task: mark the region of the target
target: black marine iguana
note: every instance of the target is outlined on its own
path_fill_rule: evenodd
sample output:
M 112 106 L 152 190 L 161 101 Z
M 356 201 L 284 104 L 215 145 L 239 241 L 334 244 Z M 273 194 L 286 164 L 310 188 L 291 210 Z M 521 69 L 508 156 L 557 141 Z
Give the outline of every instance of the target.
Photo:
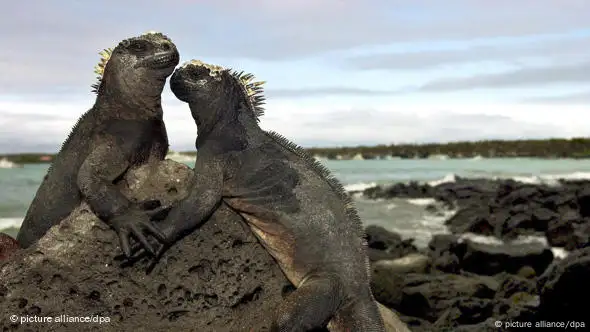
M 167 218 L 157 225 L 168 240 L 159 250 L 151 267 L 168 246 L 194 230 L 208 218 L 223 200 L 235 211 L 241 215 L 296 288 L 278 308 L 274 329 L 278 331 L 305 331 L 326 326 L 332 331 L 384 331 L 384 324 L 370 288 L 370 272 L 363 227 L 351 199 L 329 171 L 299 147 L 278 134 L 262 130 L 258 124 L 264 100 L 260 82 L 253 82 L 251 74 L 238 73 L 197 61 L 192 61 L 177 69 L 171 77 L 171 88 L 176 97 L 189 104 L 198 132 L 196 143 L 198 154 L 195 167 L 196 179 L 190 194 L 171 210 Z M 134 250 L 141 256 L 146 252 L 137 246 Z
M 145 246 L 147 250 L 153 251 L 145 236 L 149 233 L 162 240 L 162 235 L 152 224 L 149 217 L 159 209 L 149 212 L 145 209 L 156 208 L 153 204 L 144 205 L 130 201 L 114 187 L 114 183 L 131 167 L 153 160 L 164 160 L 168 150 L 168 142 L 161 105 L 161 96 L 166 80 L 179 62 L 179 53 L 169 38 L 160 33 L 149 32 L 140 36 L 124 40 L 113 49 L 101 52 L 102 58 L 95 71 L 98 75 L 98 82 L 93 85 L 93 91 L 98 94 L 93 107 L 79 118 L 54 160 L 36 194 L 17 236 L 20 246 L 24 248 L 31 246 L 51 227 L 57 224 L 71 212 L 83 199 L 87 201 L 95 214 L 110 225 L 118 234 L 123 252 L 130 254 L 129 237 L 133 237 Z

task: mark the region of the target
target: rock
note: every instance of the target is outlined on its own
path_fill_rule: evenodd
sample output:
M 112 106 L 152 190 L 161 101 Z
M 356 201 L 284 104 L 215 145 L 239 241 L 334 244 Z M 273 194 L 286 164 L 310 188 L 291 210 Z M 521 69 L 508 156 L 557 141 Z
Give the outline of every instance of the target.
M 407 184 L 398 183 L 387 187 L 379 186 L 365 190 L 364 195 L 369 198 L 418 197 L 432 197 L 445 208 L 457 210 L 453 217 L 447 220 L 446 224 L 451 232 L 456 234 L 471 233 L 496 237 L 503 240 L 511 240 L 520 235 L 544 235 L 552 246 L 559 246 L 571 250 L 582 248 L 590 245 L 590 192 L 589 181 L 559 181 L 559 185 L 551 186 L 544 184 L 528 184 L 510 180 L 478 179 L 468 179 L 456 177 L 454 182 L 448 182 L 433 186 L 426 184 L 411 183 Z M 373 259 L 387 259 L 382 253 L 375 253 Z M 434 212 L 434 206 L 429 206 L 427 210 Z
M 373 272 L 371 282 L 371 288 L 376 300 L 388 307 L 397 310 L 401 307 L 402 289 L 404 285 L 405 275 L 401 274 L 389 274 L 389 271 L 384 269 L 374 269 Z
M 552 264 L 539 279 L 538 287 L 540 296 L 540 304 L 538 313 L 538 318 L 547 321 L 573 321 L 590 323 L 588 320 L 588 309 L 583 302 L 590 297 L 590 248 L 585 248 L 572 252 L 565 258 Z
M 554 257 L 552 251 L 544 245 L 539 243 L 521 244 L 508 244 L 500 245 L 479 243 L 466 239 L 465 244 L 464 254 L 459 257 L 461 267 L 463 270 L 483 275 L 494 275 L 503 272 L 507 272 L 515 274 L 524 266 L 531 266 L 539 276 L 546 268 L 550 265 Z
M 470 277 L 450 274 L 428 275 L 412 273 L 404 274 L 388 274 L 381 270 L 377 270 L 374 274 L 372 285 L 374 295 L 378 301 L 402 314 L 401 316 L 417 318 L 433 323 L 449 308 L 456 304 L 456 299 L 464 299 L 475 298 L 491 300 L 500 284 L 492 277 Z M 411 324 L 407 319 L 403 320 L 410 325 L 423 325 L 421 324 Z
M 435 323 L 448 308 L 456 306 L 460 303 L 464 306 L 466 311 L 471 310 L 467 307 L 474 309 L 468 315 L 473 316 L 481 315 L 486 316 L 488 311 L 487 304 L 483 307 L 479 307 L 481 303 L 492 300 L 499 284 L 493 278 L 479 277 L 470 277 L 450 274 L 434 275 L 409 274 L 404 280 L 399 307 L 393 308 L 405 315 L 418 317 Z M 486 300 L 484 301 L 475 300 L 471 302 L 474 298 Z M 479 309 L 483 310 L 477 314 L 473 311 L 478 311 Z
M 19 245 L 17 241 L 13 238 L 7 234 L 3 233 L 0 233 L 0 262 L 6 260 L 11 256 L 19 249 Z
M 53 227 L 35 246 L 15 253 L 11 259 L 0 264 L 0 317 L 33 315 L 44 316 L 98 316 L 110 319 L 108 324 L 90 324 L 56 323 L 43 325 L 43 331 L 120 331 L 129 330 L 150 331 L 161 330 L 198 331 L 263 331 L 267 329 L 272 312 L 282 299 L 282 292 L 290 285 L 271 257 L 243 225 L 240 218 L 225 206 L 221 208 L 196 232 L 188 236 L 168 251 L 151 274 L 146 276 L 144 270 L 147 262 L 141 262 L 132 267 L 119 268 L 113 257 L 121 252 L 114 232 L 92 214 L 86 204 L 83 204 L 58 226 Z M 167 160 L 154 167 L 145 166 L 132 172 L 120 184 L 131 197 L 139 200 L 160 199 L 165 206 L 184 196 L 193 173 L 187 166 Z M 0 322 L 0 329 L 26 328 L 35 326 L 14 324 L 5 319 Z
M 498 225 L 493 224 L 489 218 L 490 212 L 488 207 L 474 206 L 468 208 L 462 209 L 455 213 L 452 217 L 445 221 L 445 223 L 453 233 L 464 233 L 469 232 L 484 235 L 494 235 L 496 229 Z
M 390 260 L 382 260 L 378 261 L 373 264 L 373 270 L 380 270 L 382 271 L 379 273 L 388 274 L 423 273 L 427 273 L 429 269 L 431 262 L 431 258 L 425 255 L 419 254 L 410 254 L 401 258 Z
M 497 276 L 500 281 L 500 285 L 496 294 L 495 298 L 499 300 L 503 299 L 507 299 L 518 293 L 523 293 L 536 294 L 536 285 L 535 281 L 515 275 L 505 273 Z
M 399 234 L 391 232 L 380 226 L 372 225 L 366 227 L 365 231 L 369 250 L 369 257 L 371 261 L 396 259 L 418 251 L 417 247 L 413 244 L 413 239 L 403 240 Z
M 380 199 L 403 198 L 427 198 L 433 196 L 432 187 L 426 184 L 420 184 L 416 182 L 411 182 L 407 184 L 403 183 L 398 183 L 388 186 L 377 186 L 365 189 L 363 192 L 363 196 L 370 199 Z
M 581 216 L 586 217 L 590 217 L 590 187 L 586 185 L 585 184 L 577 193 L 577 202 L 580 209 L 579 209 Z
M 62 315 L 90 317 L 104 322 L 79 324 L 66 322 L 42 325 L 44 331 L 268 331 L 275 309 L 293 288 L 274 260 L 260 244 L 239 216 L 223 204 L 203 226 L 180 241 L 167 251 L 151 274 L 146 275 L 145 270 L 148 262 L 146 258 L 129 267 L 120 267 L 114 257 L 121 252 L 116 234 L 91 212 L 87 204 L 83 203 L 58 225 L 52 228 L 35 246 L 15 252 L 10 259 L 0 263 L 0 313 L 1 317 L 20 316 L 37 316 L 54 317 Z M 160 200 L 163 206 L 169 206 L 187 195 L 194 173 L 188 166 L 168 160 L 153 165 L 147 165 L 131 170 L 116 186 L 133 201 Z M 381 308 L 381 312 L 391 332 L 408 331 L 393 311 Z M 33 328 L 35 323 L 12 323 L 7 320 L 0 320 L 0 331 Z
M 440 330 L 446 330 L 454 328 L 461 325 L 471 325 L 480 323 L 491 317 L 493 314 L 494 304 L 492 300 L 479 298 L 468 298 L 462 297 L 451 302 L 449 309 L 445 310 L 433 325 Z
M 521 268 L 520 268 L 517 273 L 518 276 L 529 279 L 534 278 L 536 277 L 536 273 L 535 269 L 529 266 L 525 266 Z
M 561 218 L 551 223 L 550 224 L 545 234 L 549 244 L 555 247 L 563 247 L 567 250 L 581 249 L 590 245 L 590 221 L 583 219 L 576 213 L 571 212 L 565 215 Z
M 460 261 L 457 254 L 463 255 L 463 246 L 459 244 L 459 237 L 455 235 L 445 234 L 435 234 L 432 238 L 428 245 L 429 250 L 429 254 L 432 259 L 432 267 L 440 271 L 451 273 L 458 273 L 460 269 Z
M 499 199 L 499 204 L 503 206 L 513 206 L 521 204 L 528 204 L 534 199 L 542 196 L 542 194 L 540 186 L 533 185 L 529 184 L 521 184 L 514 186 L 512 190 L 505 190 L 506 195 Z

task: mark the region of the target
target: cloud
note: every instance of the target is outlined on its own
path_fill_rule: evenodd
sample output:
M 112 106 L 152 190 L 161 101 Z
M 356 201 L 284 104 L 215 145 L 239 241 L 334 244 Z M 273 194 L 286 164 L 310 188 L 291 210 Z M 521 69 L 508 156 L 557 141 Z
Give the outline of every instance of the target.
M 590 57 L 590 36 L 585 34 L 581 37 L 569 35 L 553 35 L 547 36 L 542 40 L 530 41 L 525 38 L 516 38 L 509 43 L 505 42 L 501 44 L 470 46 L 455 47 L 444 49 L 422 49 L 414 51 L 402 51 L 391 53 L 368 54 L 351 57 L 344 60 L 344 66 L 348 68 L 367 70 L 406 70 L 425 69 L 447 65 L 458 65 L 468 63 L 477 63 L 493 61 L 497 62 L 514 63 L 520 59 L 535 58 L 546 58 L 556 60 L 563 57 Z
M 586 125 L 590 120 L 590 112 L 583 112 L 584 107 L 562 107 L 556 120 L 554 107 L 518 105 L 450 105 L 444 108 L 430 105 L 382 105 L 373 108 L 360 105 L 347 106 L 328 103 L 303 106 L 297 103 L 273 101 L 268 106 L 268 112 L 262 119 L 262 127 L 267 130 L 275 130 L 303 146 L 332 146 L 418 142 L 437 142 L 480 139 L 507 139 L 588 136 L 589 131 Z M 0 110 L 4 114 L 0 121 L 0 153 L 31 152 L 56 152 L 79 116 L 88 109 L 89 105 L 81 102 L 57 102 L 49 104 L 40 102 L 0 102 Z M 165 121 L 172 150 L 194 150 L 196 127 L 186 104 L 166 99 L 163 104 Z
M 290 122 L 289 128 L 284 128 L 285 135 L 307 145 L 322 146 L 338 146 L 366 144 L 417 143 L 458 141 L 489 139 L 510 139 L 558 137 L 564 135 L 565 131 L 557 125 L 533 123 L 514 119 L 508 116 L 483 114 L 463 114 L 450 111 L 440 111 L 428 116 L 423 116 L 410 112 L 390 112 L 371 109 L 355 109 L 351 110 L 332 111 L 317 117 L 314 121 L 307 118 L 296 123 Z
M 590 76 L 586 73 L 590 72 L 590 62 L 583 62 L 571 65 L 567 65 L 546 67 L 530 67 L 502 73 L 473 76 L 464 78 L 450 78 L 433 81 L 412 89 L 408 87 L 407 91 L 418 92 L 439 92 L 486 88 L 512 88 L 517 87 L 546 85 L 558 83 L 586 83 L 590 82 Z
M 37 1 L 33 7 L 29 1 L 11 1 L 4 4 L 0 16 L 0 30 L 11 32 L 0 35 L 0 41 L 4 47 L 0 60 L 0 90 L 4 94 L 16 93 L 23 94 L 52 91 L 59 93 L 86 91 L 94 79 L 92 68 L 98 59 L 96 52 L 121 40 L 147 30 L 156 29 L 167 33 L 178 45 L 183 56 L 246 58 L 261 60 L 284 60 L 317 55 L 336 50 L 345 50 L 370 45 L 448 40 L 468 40 L 491 37 L 563 32 L 587 27 L 590 19 L 590 3 L 584 0 L 548 0 L 494 1 L 492 6 L 487 0 L 450 0 L 440 4 L 425 0 L 413 1 L 376 0 L 369 2 L 357 0 L 287 1 L 254 0 L 245 2 L 236 0 L 200 1 L 175 0 L 171 1 L 130 1 L 70 2 L 57 0 L 52 2 Z
M 590 14 L 590 4 L 582 0 L 566 0 L 558 2 L 548 0 L 494 1 L 492 6 L 488 0 L 451 0 L 440 3 L 424 0 L 411 1 L 377 0 L 369 2 L 357 0 L 334 0 L 317 2 L 305 1 L 295 6 L 293 1 L 279 2 L 271 6 L 268 0 L 250 1 L 239 7 L 239 0 L 229 1 L 218 1 L 215 6 L 229 15 L 233 13 L 248 18 L 248 28 L 257 30 L 250 40 L 238 38 L 227 39 L 228 44 L 223 43 L 222 50 L 227 46 L 239 50 L 242 56 L 270 59 L 310 55 L 332 50 L 342 50 L 366 45 L 437 40 L 453 40 L 561 32 L 586 27 Z
M 579 104 L 586 105 L 590 105 L 590 90 L 587 91 L 579 92 L 569 94 L 548 96 L 543 96 L 533 97 L 522 99 L 522 103 L 541 104 L 566 105 Z
M 585 132 L 575 122 L 556 129 L 550 120 L 540 123 L 511 114 L 507 119 L 478 117 L 485 123 L 469 125 L 480 120 L 451 117 L 459 110 L 442 98 L 416 101 L 430 104 L 427 108 L 378 106 L 378 102 L 395 95 L 396 102 L 407 97 L 412 90 L 398 88 L 408 85 L 417 86 L 416 91 L 436 92 L 472 89 L 539 85 L 554 82 L 585 83 L 590 64 L 526 67 L 514 72 L 468 77 L 474 72 L 457 70 L 427 77 L 415 72 L 384 76 L 351 68 L 338 68 L 338 60 L 357 54 L 371 55 L 378 48 L 395 48 L 406 55 L 359 60 L 358 67 L 422 68 L 440 63 L 455 64 L 481 59 L 509 61 L 531 54 L 556 57 L 556 62 L 572 63 L 563 55 L 580 55 L 587 48 L 588 38 L 516 45 L 525 40 L 537 40 L 540 35 L 563 35 L 590 28 L 590 3 L 586 0 L 522 0 L 518 1 L 450 0 L 444 2 L 387 0 L 362 1 L 358 0 L 286 1 L 260 0 L 245 1 L 231 0 L 203 1 L 179 0 L 77 1 L 49 1 L 11 1 L 4 4 L 0 13 L 0 30 L 9 32 L 0 35 L 3 48 L 0 58 L 0 151 L 44 150 L 55 151 L 79 115 L 90 107 L 95 99 L 89 89 L 95 78 L 92 69 L 98 60 L 98 50 L 118 44 L 120 40 L 150 30 L 159 30 L 171 37 L 180 50 L 182 59 L 199 58 L 218 63 L 228 63 L 270 79 L 268 98 L 279 109 L 263 119 L 263 124 L 282 133 L 305 145 L 380 143 L 401 140 L 455 139 L 471 135 L 477 139 L 481 134 L 512 136 L 522 133 L 533 135 L 566 135 Z M 164 96 L 165 117 L 173 149 L 193 149 L 196 130 L 187 107 L 171 96 L 167 85 Z M 466 128 L 438 125 L 452 120 L 465 123 Z M 447 111 L 437 114 L 432 113 L 433 105 L 446 105 Z M 331 105 L 326 97 L 333 96 L 344 105 Z M 462 50 L 439 50 L 450 45 L 466 47 Z M 356 120 L 348 113 L 364 115 Z M 504 131 L 495 129 L 486 123 L 493 123 Z M 364 125 L 365 117 L 373 122 Z M 320 103 L 309 106 L 312 99 Z M 364 100 L 356 105 L 355 98 Z M 464 78 L 452 77 L 460 73 Z
M 266 91 L 265 96 L 277 98 L 299 98 L 319 96 L 385 96 L 395 94 L 395 91 L 380 90 L 346 87 L 327 87 L 323 88 L 319 87 L 317 88 L 287 89 L 271 89 Z

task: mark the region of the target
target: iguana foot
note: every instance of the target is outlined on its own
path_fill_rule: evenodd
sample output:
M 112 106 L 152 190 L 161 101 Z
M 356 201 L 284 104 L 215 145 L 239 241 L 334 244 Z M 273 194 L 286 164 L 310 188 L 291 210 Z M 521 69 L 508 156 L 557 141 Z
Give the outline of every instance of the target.
M 164 253 L 171 247 L 171 244 L 166 243 L 162 244 L 160 248 L 154 253 L 149 252 L 141 243 L 135 243 L 131 248 L 131 253 L 130 258 L 124 254 L 120 254 L 114 257 L 115 261 L 116 260 L 124 261 L 120 265 L 121 269 L 133 265 L 142 259 L 146 257 L 151 256 L 150 262 L 146 268 L 146 274 L 149 274 L 155 267 Z
M 343 301 L 342 293 L 342 285 L 339 277 L 331 274 L 316 274 L 308 277 L 301 286 L 291 293 L 287 297 L 281 304 L 276 313 L 276 317 L 271 328 L 272 332 L 305 332 L 315 329 L 320 329 L 326 326 L 329 321 L 336 312 Z
M 162 256 L 178 239 L 178 237 L 174 235 L 173 227 L 162 227 L 162 224 L 155 224 L 159 226 L 159 230 L 162 236 L 161 238 L 158 238 L 159 243 L 154 244 L 154 246 L 161 245 L 154 253 L 153 246 L 147 247 L 142 243 L 136 243 L 130 247 L 129 255 L 125 254 L 121 254 L 114 257 L 115 260 L 125 260 L 120 266 L 122 268 L 133 265 L 142 259 L 148 256 L 151 256 L 151 260 L 146 269 L 146 274 L 149 274 L 157 264 Z M 172 208 L 170 207 L 163 210 L 160 210 L 154 214 L 154 220 L 158 220 L 168 212 Z
M 170 209 L 170 207 L 164 207 L 152 208 L 160 204 L 152 201 L 134 204 L 126 213 L 113 217 L 110 221 L 111 225 L 117 233 L 119 237 L 121 248 L 125 256 L 130 257 L 132 252 L 128 238 L 133 237 L 144 248 L 151 254 L 155 254 L 153 247 L 149 242 L 146 235 L 150 234 L 161 242 L 165 242 L 166 238 L 163 232 L 156 227 L 152 220 Z

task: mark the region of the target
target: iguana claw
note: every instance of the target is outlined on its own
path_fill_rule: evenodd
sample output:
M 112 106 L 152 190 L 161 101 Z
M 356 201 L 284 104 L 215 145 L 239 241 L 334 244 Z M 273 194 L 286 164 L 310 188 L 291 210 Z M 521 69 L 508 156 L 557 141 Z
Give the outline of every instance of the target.
M 163 214 L 169 211 L 171 207 L 161 207 L 157 201 L 146 201 L 148 202 L 139 203 L 129 209 L 127 213 L 114 217 L 110 222 L 112 226 L 118 234 L 122 251 L 127 258 L 131 258 L 133 252 L 142 247 L 146 249 L 150 254 L 155 255 L 153 247 L 149 242 L 146 235 L 151 235 L 161 242 L 166 242 L 166 237 L 163 232 L 154 225 L 151 220 L 161 218 Z M 136 239 L 139 243 L 133 246 L 133 251 L 129 241 L 130 236 Z M 152 210 L 145 211 L 146 208 Z M 159 207 L 154 208 L 155 205 Z

